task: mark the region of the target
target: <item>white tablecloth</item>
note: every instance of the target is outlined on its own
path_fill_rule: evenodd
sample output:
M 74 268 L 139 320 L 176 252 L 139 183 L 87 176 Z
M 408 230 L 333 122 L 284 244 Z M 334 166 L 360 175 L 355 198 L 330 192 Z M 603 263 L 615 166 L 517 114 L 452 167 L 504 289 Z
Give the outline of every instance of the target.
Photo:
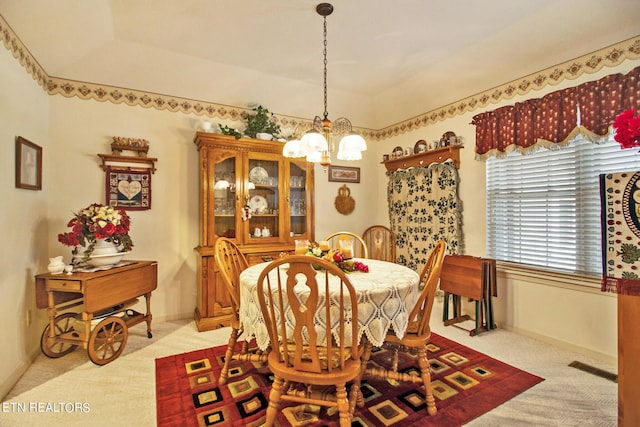
M 391 327 L 399 337 L 404 336 L 408 322 L 409 313 L 415 304 L 418 296 L 419 275 L 409 268 L 389 262 L 367 259 L 359 259 L 369 267 L 369 272 L 351 272 L 346 276 L 351 280 L 358 297 L 358 313 L 359 331 L 358 342 L 364 333 L 374 346 L 381 346 L 388 331 Z M 240 320 L 243 326 L 246 341 L 255 336 L 258 347 L 265 351 L 269 345 L 269 337 L 260 308 L 257 293 L 257 278 L 268 263 L 262 263 L 250 267 L 243 271 L 240 276 L 241 295 L 240 312 Z

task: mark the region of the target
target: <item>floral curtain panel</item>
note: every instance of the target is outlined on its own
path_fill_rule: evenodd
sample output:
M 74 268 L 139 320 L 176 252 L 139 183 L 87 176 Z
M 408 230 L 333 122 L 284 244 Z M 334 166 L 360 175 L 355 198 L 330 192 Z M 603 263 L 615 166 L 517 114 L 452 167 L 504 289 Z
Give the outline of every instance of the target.
M 438 164 L 434 163 L 427 167 L 413 168 L 388 172 L 388 203 L 391 228 L 396 236 L 396 262 L 420 272 L 423 267 L 430 249 L 441 239 L 447 243 L 448 254 L 458 254 L 461 246 L 461 204 L 457 194 L 458 180 L 458 172 L 451 161 Z
M 473 117 L 472 124 L 476 125 L 476 158 L 482 159 L 492 156 L 504 155 L 507 150 L 516 149 L 524 152 L 538 144 L 550 146 L 567 142 L 580 133 L 595 143 L 605 139 L 616 116 L 624 110 L 633 108 L 640 109 L 640 66 L 625 75 L 619 74 L 610 75 L 598 80 L 563 90 L 552 92 L 541 98 L 533 99 L 481 113 Z

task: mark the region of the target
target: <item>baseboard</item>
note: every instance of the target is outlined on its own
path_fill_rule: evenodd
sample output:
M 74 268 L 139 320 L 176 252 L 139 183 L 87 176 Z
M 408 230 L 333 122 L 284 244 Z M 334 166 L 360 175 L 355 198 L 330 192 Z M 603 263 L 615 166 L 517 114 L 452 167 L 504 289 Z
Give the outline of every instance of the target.
M 154 322 L 158 322 L 160 323 L 178 320 L 189 319 L 193 319 L 193 311 L 188 311 L 190 312 L 179 313 L 181 314 L 175 314 L 160 316 L 153 315 L 152 324 L 152 328 Z
M 36 347 L 26 360 L 24 360 L 22 364 L 12 372 L 10 376 L 0 385 L 0 396 L 2 396 L 0 401 L 4 401 L 9 392 L 10 392 L 20 379 L 31 366 L 40 353 L 40 347 Z
M 502 323 L 498 326 L 502 329 L 524 336 L 548 343 L 560 348 L 582 354 L 590 358 L 602 361 L 613 366 L 617 366 L 617 357 L 613 356 L 569 343 L 568 342 L 552 338 L 548 336 L 539 334 L 526 330 L 513 327 Z

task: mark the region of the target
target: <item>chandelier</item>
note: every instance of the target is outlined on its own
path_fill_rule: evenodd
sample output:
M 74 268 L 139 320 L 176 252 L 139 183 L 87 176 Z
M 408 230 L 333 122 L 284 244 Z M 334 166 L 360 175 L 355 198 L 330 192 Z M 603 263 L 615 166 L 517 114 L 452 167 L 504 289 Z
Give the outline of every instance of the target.
M 288 157 L 306 157 L 307 161 L 321 164 L 325 172 L 331 163 L 331 153 L 335 151 L 334 137 L 342 137 L 339 144 L 337 159 L 342 160 L 362 160 L 362 152 L 367 148 L 365 140 L 358 134 L 353 131 L 351 123 L 346 117 L 338 118 L 333 122 L 328 118 L 327 99 L 327 16 L 333 12 L 333 6 L 328 3 L 321 3 L 316 6 L 316 12 L 323 17 L 324 23 L 323 75 L 324 83 L 324 110 L 323 117 L 315 116 L 311 129 L 298 139 L 294 133 L 294 138 L 286 143 L 283 149 L 283 156 Z

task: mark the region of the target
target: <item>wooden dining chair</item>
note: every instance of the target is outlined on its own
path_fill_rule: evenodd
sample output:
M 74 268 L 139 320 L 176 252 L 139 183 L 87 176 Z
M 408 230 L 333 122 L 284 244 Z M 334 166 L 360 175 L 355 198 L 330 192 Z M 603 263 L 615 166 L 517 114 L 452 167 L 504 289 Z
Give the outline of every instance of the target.
M 232 360 L 266 362 L 267 358 L 267 354 L 249 352 L 247 341 L 243 341 L 239 350 L 236 347 L 237 342 L 243 332 L 243 328 L 239 319 L 240 297 L 239 274 L 248 267 L 248 262 L 235 243 L 231 240 L 227 238 L 222 237 L 217 239 L 214 245 L 214 255 L 215 261 L 223 282 L 231 298 L 231 302 L 235 312 L 235 316 L 231 323 L 232 330 L 230 335 L 223 365 L 218 383 L 221 385 L 225 384 L 228 377 L 229 367 Z
M 395 262 L 396 244 L 395 239 L 395 235 L 391 229 L 382 225 L 374 225 L 369 227 L 363 232 L 362 237 L 368 249 L 369 258 L 390 262 Z
M 437 411 L 431 385 L 430 366 L 427 355 L 426 347 L 429 341 L 431 333 L 429 322 L 432 308 L 446 251 L 446 245 L 445 241 L 439 241 L 431 251 L 420 277 L 420 284 L 424 284 L 416 304 L 410 313 L 408 326 L 404 336 L 400 338 L 391 331 L 386 335 L 384 347 L 392 350 L 394 354 L 390 369 L 378 368 L 365 369 L 365 375 L 405 382 L 422 382 L 425 389 L 425 396 L 426 408 L 429 415 L 435 415 Z M 397 353 L 399 349 L 417 352 L 421 376 L 398 372 L 398 364 Z M 363 354 L 363 363 L 367 363 L 370 357 L 371 349 L 371 344 L 367 342 Z
M 361 371 L 360 350 L 357 345 L 352 345 L 352 338 L 357 340 L 358 334 L 357 295 L 347 275 L 335 265 L 319 258 L 301 255 L 287 257 L 271 262 L 260 274 L 257 285 L 258 300 L 267 327 L 272 349 L 268 357 L 268 367 L 274 376 L 266 416 L 266 427 L 273 425 L 282 400 L 287 401 L 338 408 L 340 426 L 350 426 L 360 386 Z M 335 386 L 335 395 L 326 392 L 328 386 Z M 347 394 L 347 382 L 353 382 Z M 333 283 L 329 289 L 329 280 L 332 275 Z
M 350 240 L 353 245 L 353 256 L 359 258 L 369 258 L 367 246 L 364 240 L 360 236 L 355 233 L 346 231 L 340 231 L 328 235 L 325 239 L 329 244 L 332 249 L 339 249 L 339 240 Z

